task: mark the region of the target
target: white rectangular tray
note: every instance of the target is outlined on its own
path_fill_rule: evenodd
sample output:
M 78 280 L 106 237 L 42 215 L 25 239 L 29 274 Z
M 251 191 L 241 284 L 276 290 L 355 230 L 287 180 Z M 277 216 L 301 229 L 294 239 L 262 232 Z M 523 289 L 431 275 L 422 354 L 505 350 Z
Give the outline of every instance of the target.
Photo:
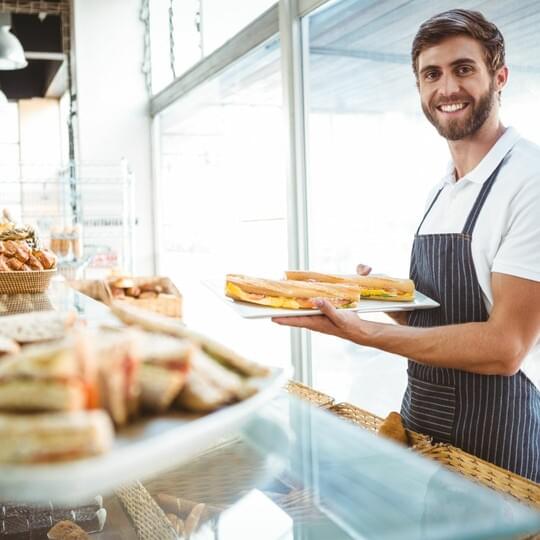
M 224 301 L 230 305 L 239 315 L 245 318 L 261 318 L 282 317 L 311 316 L 321 314 L 321 310 L 304 310 L 277 308 L 262 306 L 234 300 L 224 295 L 225 284 L 223 280 L 208 280 L 202 282 Z M 400 302 L 369 300 L 362 299 L 356 308 L 346 308 L 342 311 L 351 311 L 361 313 L 384 312 L 411 311 L 418 309 L 432 309 L 440 306 L 438 303 L 420 292 L 416 291 L 415 298 L 412 302 Z
M 50 500 L 59 504 L 74 504 L 79 500 L 85 500 L 98 494 L 105 495 L 120 487 L 135 481 L 147 479 L 186 462 L 225 435 L 234 433 L 248 418 L 276 395 L 287 379 L 283 369 L 272 369 L 271 375 L 263 379 L 252 379 L 259 392 L 243 401 L 202 416 L 174 413 L 158 417 L 142 420 L 120 431 L 117 435 L 113 449 L 106 454 L 92 458 L 61 463 L 30 465 L 0 465 L 0 500 L 41 503 Z

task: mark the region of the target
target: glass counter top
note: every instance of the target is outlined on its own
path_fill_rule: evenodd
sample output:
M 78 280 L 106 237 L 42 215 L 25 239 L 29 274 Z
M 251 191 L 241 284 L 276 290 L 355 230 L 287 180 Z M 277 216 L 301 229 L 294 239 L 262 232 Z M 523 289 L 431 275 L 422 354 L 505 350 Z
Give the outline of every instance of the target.
M 163 540 L 178 538 L 197 540 L 323 540 L 368 539 L 396 540 L 481 539 L 514 538 L 540 531 L 540 512 L 458 476 L 436 463 L 347 422 L 324 410 L 316 408 L 283 391 L 236 430 L 181 467 L 171 463 L 164 474 L 119 489 L 113 494 L 102 493 L 108 515 L 104 531 L 90 535 L 95 540 L 149 538 Z M 91 323 L 118 324 L 106 306 L 76 292 L 63 283 L 54 282 L 47 294 L 18 300 L 21 306 L 26 302 L 26 307 L 49 304 L 48 308 L 63 310 L 74 309 Z M 13 312 L 15 301 L 0 297 L 0 312 Z M 1 500 L 9 500 L 9 493 L 1 493 Z

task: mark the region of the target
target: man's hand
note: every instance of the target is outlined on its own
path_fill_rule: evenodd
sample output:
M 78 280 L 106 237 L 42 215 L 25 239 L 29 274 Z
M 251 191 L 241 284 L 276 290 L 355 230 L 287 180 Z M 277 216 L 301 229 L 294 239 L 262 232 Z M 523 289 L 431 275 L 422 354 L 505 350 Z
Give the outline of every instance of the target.
M 370 266 L 362 264 L 358 264 L 356 268 L 357 274 L 365 276 L 365 275 L 369 275 L 372 269 Z
M 355 312 L 338 310 L 333 307 L 331 303 L 324 299 L 315 299 L 314 304 L 323 313 L 321 315 L 294 317 L 282 317 L 272 318 L 272 321 L 278 324 L 287 326 L 303 328 L 318 332 L 336 336 L 361 344 L 363 343 L 368 334 L 371 322 L 361 320 Z

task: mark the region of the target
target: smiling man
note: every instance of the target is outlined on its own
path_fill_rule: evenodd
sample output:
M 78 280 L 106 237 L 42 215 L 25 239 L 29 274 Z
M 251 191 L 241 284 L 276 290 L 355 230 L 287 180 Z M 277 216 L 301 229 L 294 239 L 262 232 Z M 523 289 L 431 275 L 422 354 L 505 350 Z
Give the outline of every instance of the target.
M 401 413 L 408 428 L 431 435 L 435 441 L 448 442 L 482 458 L 540 483 L 540 392 L 529 376 L 540 333 L 540 148 L 521 137 L 513 128 L 505 128 L 499 119 L 500 95 L 508 80 L 503 38 L 498 28 L 477 12 L 458 9 L 438 14 L 422 24 L 413 41 L 412 62 L 424 115 L 447 141 L 452 160 L 447 174 L 430 196 L 413 243 L 410 272 L 418 290 L 439 301 L 440 308 L 393 316 L 400 325 L 366 322 L 353 313 L 336 311 L 327 301 L 319 300 L 322 316 L 273 319 L 279 323 L 314 330 L 408 357 L 408 382 Z M 359 265 L 359 273 L 366 273 L 370 268 Z

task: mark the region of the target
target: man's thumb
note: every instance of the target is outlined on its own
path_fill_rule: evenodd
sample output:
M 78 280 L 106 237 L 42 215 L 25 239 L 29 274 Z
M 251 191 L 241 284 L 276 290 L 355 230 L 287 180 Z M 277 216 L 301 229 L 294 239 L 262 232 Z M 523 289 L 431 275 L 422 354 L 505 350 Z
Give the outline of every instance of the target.
M 356 268 L 357 274 L 362 275 L 367 275 L 371 272 L 372 268 L 370 266 L 362 264 L 358 264 Z

